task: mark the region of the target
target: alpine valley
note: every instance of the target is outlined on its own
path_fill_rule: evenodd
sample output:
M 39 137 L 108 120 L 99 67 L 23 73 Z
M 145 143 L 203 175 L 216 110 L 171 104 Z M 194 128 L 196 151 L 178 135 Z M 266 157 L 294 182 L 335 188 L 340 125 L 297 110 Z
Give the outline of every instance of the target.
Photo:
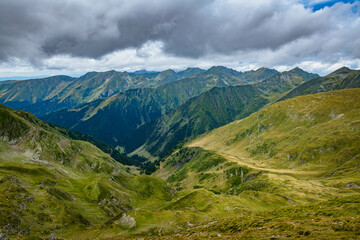
M 56 76 L 39 79 L 0 81 L 0 239 L 257 239 L 360 239 L 360 71 L 343 67 L 325 76 L 321 76 L 296 68 L 282 72 L 266 68 L 243 72 L 220 66 L 215 66 L 208 69 L 192 68 L 177 72 L 170 69 L 162 72 L 90 72 L 80 77 Z

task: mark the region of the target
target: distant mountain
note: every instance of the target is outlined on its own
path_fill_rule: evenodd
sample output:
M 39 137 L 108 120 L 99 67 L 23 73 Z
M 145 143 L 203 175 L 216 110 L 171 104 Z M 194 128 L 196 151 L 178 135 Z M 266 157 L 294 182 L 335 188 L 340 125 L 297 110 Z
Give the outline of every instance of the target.
M 238 86 L 232 86 L 220 88 L 214 88 L 196 97 L 189 100 L 180 106 L 156 120 L 141 127 L 124 140 L 126 151 L 132 151 L 139 147 L 141 148 L 134 152 L 146 156 L 148 151 L 151 155 L 161 157 L 177 144 L 189 138 L 197 136 L 207 131 L 223 125 L 236 119 L 245 117 L 261 108 L 263 106 L 268 103 L 268 100 L 261 96 L 261 92 L 251 85 L 242 85 Z M 141 154 L 142 150 L 146 154 Z
M 330 91 L 342 89 L 352 88 L 356 88 L 360 87 L 360 70 L 352 70 L 346 67 L 342 67 L 326 76 L 322 77 L 315 78 L 303 84 L 289 92 L 289 93 L 279 100 L 284 100 L 290 98 L 302 95 L 311 94 Z
M 257 79 L 257 81 L 261 81 L 270 77 L 273 75 L 278 73 L 278 71 L 274 69 L 272 69 L 261 67 L 263 68 L 259 68 L 259 69 L 246 72 L 245 71 L 246 76 L 246 80 Z
M 259 70 L 259 74 L 238 72 L 234 70 L 223 67 L 213 67 L 206 71 L 199 68 L 189 68 L 185 70 L 177 72 L 170 69 L 162 72 L 148 72 L 146 71 L 134 73 L 112 71 L 104 72 L 90 72 L 78 78 L 73 78 L 65 76 L 57 76 L 45 78 L 20 81 L 8 81 L 0 82 L 0 103 L 1 103 L 13 108 L 27 111 L 39 116 L 43 116 L 59 110 L 72 108 L 104 97 L 108 97 L 130 89 L 143 88 L 155 88 L 181 79 L 199 75 L 203 75 L 209 81 L 217 81 L 218 86 L 237 85 L 260 80 L 264 75 L 260 73 L 265 69 Z M 248 76 L 253 75 L 253 77 Z
M 77 108 L 59 111 L 42 118 L 46 121 L 77 131 L 85 133 L 112 146 L 122 145 L 124 137 L 147 122 L 154 120 L 174 108 L 182 104 L 189 99 L 209 90 L 214 87 L 219 86 L 226 86 L 237 85 L 246 83 L 245 79 L 247 74 L 223 67 L 213 67 L 206 71 L 196 68 L 189 68 L 177 74 L 184 77 L 189 75 L 196 74 L 196 76 L 187 77 L 164 85 L 153 89 L 133 89 L 113 96 L 108 98 L 104 98 L 84 105 Z M 175 74 L 171 69 L 158 74 L 171 75 Z M 116 126 L 109 128 L 109 124 L 116 122 Z M 259 81 L 256 77 L 253 82 Z
M 148 71 L 144 69 L 142 70 L 138 70 L 131 73 L 138 74 L 147 74 L 145 73 L 149 74 L 154 73 L 158 73 L 158 71 Z
M 243 85 L 232 87 L 226 85 L 230 80 L 234 81 L 239 75 L 238 82 L 244 83 L 244 74 L 222 67 L 214 67 L 195 77 L 186 78 L 154 89 L 142 90 L 131 90 L 113 97 L 88 104 L 78 108 L 60 111 L 44 117 L 44 120 L 67 128 L 85 133 L 114 147 L 118 146 L 125 147 L 126 152 L 132 151 L 144 144 L 143 149 L 137 149 L 145 156 L 150 156 L 143 153 L 150 152 L 153 156 L 161 155 L 180 142 L 232 121 L 237 118 L 246 116 L 259 109 L 269 102 L 268 98 L 274 94 L 283 93 L 303 82 L 307 80 L 296 73 L 291 72 L 277 73 L 266 80 L 259 82 L 257 78 L 252 81 L 258 83 L 253 86 Z M 264 72 L 263 68 L 259 71 Z M 212 88 L 221 86 L 221 88 Z
M 45 101 L 49 98 L 51 98 L 59 95 L 62 90 L 72 83 L 75 79 L 71 77 L 65 76 L 54 76 L 49 78 L 27 80 L 19 81 L 8 81 L 0 82 L 0 103 L 3 103 L 12 108 L 20 109 L 34 103 Z
M 306 72 L 299 68 L 294 68 L 294 69 L 280 73 L 275 74 L 257 84 L 257 87 L 262 93 L 273 101 L 278 99 L 283 96 L 285 92 L 289 91 L 295 88 L 311 79 L 319 77 L 319 75 Z
M 103 98 L 98 100 L 81 106 L 77 108 L 58 111 L 41 118 L 51 123 L 88 134 L 98 140 L 100 140 L 112 146 L 117 146 L 124 137 L 131 132 L 147 122 L 154 120 L 174 108 L 182 104 L 189 99 L 202 93 L 218 85 L 219 79 L 216 75 L 209 75 L 204 73 L 193 77 L 184 78 L 180 80 L 166 84 L 157 88 L 152 89 L 148 88 L 138 89 L 132 89 L 107 98 Z
M 217 85 L 218 87 L 229 86 L 233 86 L 241 84 L 247 84 L 256 82 L 261 81 L 279 72 L 273 69 L 261 68 L 255 71 L 241 72 L 221 66 L 215 66 L 208 69 L 205 73 L 206 75 L 215 77 L 219 80 Z
M 46 78 L 20 81 L 10 81 L 0 82 L 0 102 L 10 107 L 31 112 L 39 117 L 61 109 L 65 109 L 75 107 L 81 104 L 88 103 L 100 98 L 111 96 L 118 93 L 123 92 L 129 89 L 142 88 L 154 88 L 165 84 L 171 82 L 200 73 L 203 70 L 197 69 L 188 69 L 177 73 L 172 70 L 168 70 L 161 72 L 136 74 L 132 73 L 111 71 L 105 72 L 90 72 L 78 78 L 73 78 L 65 76 L 58 76 Z
M 196 75 L 201 74 L 205 72 L 207 70 L 205 70 L 198 68 L 188 68 L 185 70 L 177 72 L 177 76 L 178 75 L 180 79 L 183 78 L 185 78 L 193 76 L 198 76 Z
M 317 77 L 318 75 L 308 73 L 299 69 L 295 69 L 285 72 L 277 73 L 262 81 L 251 85 L 243 85 L 232 87 L 213 88 L 197 97 L 191 99 L 175 109 L 156 120 L 143 126 L 125 139 L 125 148 L 129 151 L 135 150 L 135 153 L 144 155 L 163 156 L 173 147 L 179 143 L 213 129 L 228 123 L 234 120 L 243 118 L 258 110 L 270 102 L 276 99 L 284 93 L 307 81 L 313 77 Z M 140 148 L 136 150 L 133 148 Z
M 11 77 L 0 77 L 0 81 L 4 81 L 19 80 L 23 80 L 34 79 L 43 78 L 50 77 L 48 76 L 34 76 L 30 77 L 20 76 L 13 76 Z
M 257 84 L 258 88 L 263 92 L 265 93 L 272 92 L 270 93 L 281 92 L 285 92 L 294 88 L 306 82 L 311 79 L 319 77 L 319 75 L 311 73 L 309 73 L 299 68 L 294 68 L 294 69 L 280 73 L 275 74 Z

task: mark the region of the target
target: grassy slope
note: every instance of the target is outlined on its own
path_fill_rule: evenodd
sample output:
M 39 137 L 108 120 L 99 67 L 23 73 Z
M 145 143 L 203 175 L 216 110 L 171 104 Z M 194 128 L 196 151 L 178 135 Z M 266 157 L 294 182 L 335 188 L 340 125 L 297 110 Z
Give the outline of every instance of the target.
M 247 212 L 234 217 L 221 218 L 198 225 L 190 227 L 185 231 L 172 235 L 160 237 L 152 237 L 152 239 L 176 239 L 180 240 L 191 239 L 205 239 L 209 238 L 214 239 L 314 239 L 318 240 L 337 239 L 359 239 L 360 231 L 360 213 L 359 209 L 360 199 L 360 195 L 355 195 L 351 197 L 344 197 L 312 204 L 308 204 L 281 208 L 269 211 L 254 213 Z
M 324 236 L 355 238 L 358 231 L 358 214 L 355 210 L 358 205 L 359 180 L 357 150 L 354 146 L 358 146 L 359 89 L 332 92 L 295 98 L 272 105 L 244 119 L 215 130 L 195 140 L 186 147 L 174 152 L 162 163 L 163 167 L 155 174 L 167 180 L 170 187 L 158 178 L 151 176 L 133 176 L 128 174 L 108 156 L 89 144 L 77 141 L 71 141 L 55 132 L 52 128 L 26 113 L 13 111 L 3 107 L 1 116 L 6 116 L 0 122 L 6 127 L 1 127 L 1 152 L 7 154 L 1 159 L 0 210 L 8 217 L 0 219 L 2 224 L 9 223 L 18 232 L 32 226 L 31 234 L 47 236 L 51 233 L 73 239 L 122 238 L 167 235 L 163 238 L 180 239 L 225 236 L 231 238 L 237 237 L 262 238 L 291 236 L 303 238 Z M 282 160 L 280 146 L 288 151 L 294 148 L 302 151 L 302 138 L 307 139 L 312 134 L 322 153 L 309 160 L 302 155 L 289 160 Z M 269 136 L 275 137 L 279 152 L 263 146 Z M 136 227 L 131 228 L 121 221 L 124 212 L 136 220 Z M 335 136 L 343 140 L 343 145 L 334 150 L 330 148 Z M 341 164 L 336 159 L 339 154 L 353 158 Z M 309 216 L 314 216 L 316 224 L 307 220 Z M 323 210 L 318 207 L 318 200 L 322 203 Z M 250 142 L 258 151 L 248 147 Z M 335 199 L 343 196 L 347 199 Z M 123 236 L 127 232 L 132 235 Z
M 359 88 L 350 90 L 342 90 L 314 95 L 304 96 L 277 103 L 258 112 L 245 119 L 231 123 L 199 138 L 189 145 L 192 146 L 201 146 L 206 149 L 215 150 L 222 154 L 235 157 L 259 168 L 271 166 L 278 168 L 293 168 L 323 171 L 324 176 L 329 175 L 333 177 L 346 173 L 348 177 L 356 175 L 357 171 L 356 163 L 359 157 L 359 116 Z
M 45 123 L 28 113 L 9 109 L 4 106 L 0 106 L 0 193 L 0 221 L 1 231 L 13 237 L 36 236 L 48 236 L 52 233 L 58 236 L 88 229 L 113 228 L 115 232 L 123 232 L 133 227 L 121 221 L 122 214 L 130 212 L 137 208 L 146 209 L 155 209 L 170 199 L 169 189 L 162 181 L 150 176 L 135 176 L 127 173 L 125 168 L 94 146 L 87 142 L 70 140 Z M 140 221 L 137 226 L 142 226 Z
M 359 149 L 360 89 L 349 89 L 299 97 L 274 104 L 242 120 L 231 123 L 201 136 L 167 157 L 155 174 L 164 179 L 181 192 L 205 191 L 204 195 L 191 198 L 191 194 L 187 195 L 195 205 L 201 199 L 210 199 L 209 191 L 219 196 L 236 196 L 237 207 L 243 210 L 240 216 L 217 220 L 191 227 L 188 231 L 177 234 L 178 239 L 194 239 L 211 236 L 216 237 L 219 233 L 228 238 L 247 237 L 251 239 L 276 237 L 281 238 L 291 237 L 321 239 L 344 237 L 355 239 L 359 233 L 359 214 L 358 209 L 360 188 Z
M 153 176 L 135 176 L 130 174 L 119 164 L 95 147 L 87 142 L 71 140 L 62 135 L 55 129 L 28 113 L 14 110 L 1 106 L 0 122 L 1 126 L 0 159 L 0 224 L 2 231 L 13 238 L 34 237 L 40 236 L 49 238 L 50 234 L 62 237 L 76 239 L 83 239 L 104 238 L 127 234 L 135 235 L 162 234 L 174 233 L 186 229 L 190 225 L 224 215 L 238 214 L 244 212 L 250 200 L 244 200 L 237 196 L 229 197 L 225 195 L 218 195 L 205 189 L 191 190 L 184 190 L 177 193 L 160 179 Z M 136 226 L 131 226 L 132 218 L 136 221 Z

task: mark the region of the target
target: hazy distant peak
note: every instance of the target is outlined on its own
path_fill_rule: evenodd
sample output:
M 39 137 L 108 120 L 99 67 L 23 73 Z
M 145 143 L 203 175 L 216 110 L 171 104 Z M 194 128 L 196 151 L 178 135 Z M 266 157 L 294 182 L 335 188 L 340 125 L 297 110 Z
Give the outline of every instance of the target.
M 265 72 L 274 73 L 278 73 L 278 71 L 274 69 L 263 67 L 261 67 L 254 71 L 255 72 Z
M 176 72 L 172 69 L 169 69 L 165 70 L 159 73 L 168 74 L 176 74 Z
M 189 70 L 204 70 L 198 67 L 189 67 L 184 71 Z
M 229 73 L 233 74 L 235 73 L 239 73 L 239 72 L 233 69 L 222 66 L 214 66 L 212 67 L 205 72 L 210 73 Z
M 350 72 L 352 70 L 347 67 L 344 66 L 340 68 L 329 74 L 329 75 L 342 74 L 346 74 Z
M 301 73 L 305 72 L 305 71 L 297 66 L 297 67 L 294 68 L 288 71 L 288 72 L 295 73 L 300 73 L 301 71 Z

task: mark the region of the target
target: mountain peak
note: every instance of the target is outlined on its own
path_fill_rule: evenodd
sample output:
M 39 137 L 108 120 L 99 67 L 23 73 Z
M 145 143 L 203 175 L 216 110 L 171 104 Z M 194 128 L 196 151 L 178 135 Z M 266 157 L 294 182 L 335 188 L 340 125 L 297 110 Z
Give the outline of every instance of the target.
M 231 69 L 224 66 L 212 66 L 212 67 L 208 69 L 208 71 L 211 70 L 229 70 Z M 232 68 L 231 70 L 233 70 Z
M 206 71 L 202 69 L 197 67 L 189 67 L 184 70 L 177 72 L 178 76 L 180 76 L 180 78 L 183 78 L 195 76 L 204 72 Z
M 184 70 L 185 71 L 189 71 L 200 70 L 204 70 L 198 67 L 189 67 Z
M 344 66 L 340 68 L 329 74 L 329 75 L 342 74 L 346 74 L 350 72 L 352 70 L 347 67 Z
M 274 69 L 263 67 L 261 67 L 259 68 L 253 72 L 261 73 L 266 72 L 274 74 L 279 72 L 278 71 Z
M 136 74 L 146 74 L 159 73 L 158 71 L 148 71 L 145 69 L 141 69 L 143 70 L 138 70 L 131 73 Z
M 166 74 L 175 74 L 176 72 L 172 69 L 169 69 L 165 70 L 159 73 Z
M 261 67 L 256 70 L 254 71 L 264 71 L 268 69 L 269 68 L 263 67 Z
M 305 71 L 297 66 L 296 67 L 288 71 L 289 72 L 296 73 L 301 72 L 305 72 Z
M 171 69 L 169 69 L 156 73 L 156 79 L 168 78 L 169 77 L 173 78 L 176 74 L 176 72 L 175 71 Z
M 284 73 L 289 73 L 296 74 L 302 77 L 305 81 L 309 80 L 313 78 L 319 77 L 319 75 L 317 74 L 310 73 L 298 67 L 296 67 Z
M 212 74 L 221 73 L 228 73 L 233 74 L 240 73 L 236 71 L 236 70 L 222 66 L 214 66 L 210 68 L 207 71 L 207 72 Z

